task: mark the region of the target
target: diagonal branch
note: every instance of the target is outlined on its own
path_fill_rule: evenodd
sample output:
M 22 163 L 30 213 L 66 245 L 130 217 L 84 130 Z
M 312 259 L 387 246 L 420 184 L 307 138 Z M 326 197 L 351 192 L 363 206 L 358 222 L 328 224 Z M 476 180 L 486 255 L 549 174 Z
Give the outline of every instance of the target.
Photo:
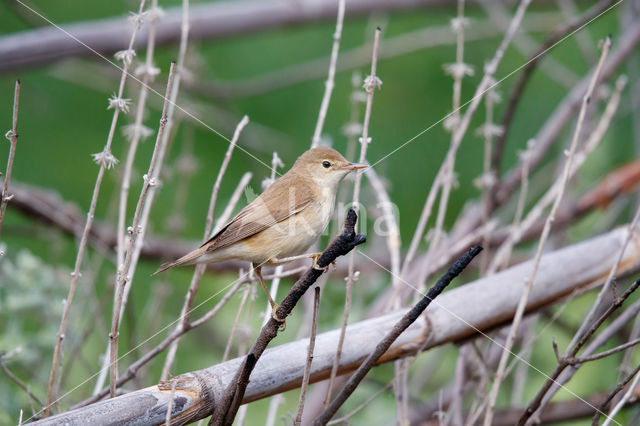
M 454 263 L 421 300 L 398 321 L 393 328 L 377 345 L 375 349 L 365 360 L 351 377 L 340 392 L 336 396 L 329 405 L 314 421 L 314 425 L 322 425 L 327 423 L 340 407 L 353 392 L 382 355 L 388 350 L 391 345 L 422 313 L 429 305 L 450 283 L 454 278 L 458 276 L 482 249 L 480 246 L 475 246 Z
M 262 330 L 256 341 L 237 372 L 234 378 L 227 387 L 221 400 L 216 408 L 219 414 L 211 418 L 210 424 L 221 425 L 231 425 L 244 396 L 246 388 L 249 382 L 249 378 L 257 362 L 270 342 L 277 336 L 281 323 L 272 316 Z M 357 214 L 350 209 L 345 220 L 343 232 L 339 235 L 334 240 L 318 259 L 317 263 L 321 268 L 328 267 L 337 257 L 347 254 L 358 245 L 366 241 L 365 235 L 361 233 L 356 233 L 355 229 Z M 311 267 L 305 276 L 296 282 L 277 309 L 274 315 L 278 318 L 284 319 L 291 313 L 298 301 L 322 274 L 324 270 Z

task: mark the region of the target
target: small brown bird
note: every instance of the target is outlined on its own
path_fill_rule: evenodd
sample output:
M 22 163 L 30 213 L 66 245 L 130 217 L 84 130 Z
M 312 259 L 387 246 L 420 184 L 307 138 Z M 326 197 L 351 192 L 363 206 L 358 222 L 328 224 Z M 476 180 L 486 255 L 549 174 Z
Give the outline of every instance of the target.
M 354 170 L 368 167 L 367 165 L 351 163 L 335 150 L 327 147 L 319 147 L 308 150 L 299 157 L 291 169 L 272 184 L 258 197 L 244 208 L 216 234 L 199 248 L 174 261 L 162 265 L 153 275 L 175 266 L 224 261 L 234 259 L 250 261 L 274 311 L 278 306 L 272 299 L 261 275 L 261 268 L 265 263 L 276 264 L 309 257 L 314 259 L 314 268 L 320 253 L 303 254 L 321 235 L 327 226 L 333 213 L 338 185 L 347 174 Z

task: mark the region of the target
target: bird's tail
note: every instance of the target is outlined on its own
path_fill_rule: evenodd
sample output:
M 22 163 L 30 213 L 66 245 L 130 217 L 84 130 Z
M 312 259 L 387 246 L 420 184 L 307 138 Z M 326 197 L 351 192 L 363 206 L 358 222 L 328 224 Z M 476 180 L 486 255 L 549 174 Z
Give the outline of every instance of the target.
M 163 263 L 158 270 L 157 270 L 151 275 L 153 276 L 166 270 L 176 266 L 187 265 L 192 264 L 197 262 L 194 261 L 204 253 L 201 247 L 188 253 L 182 257 L 174 261 L 168 262 Z

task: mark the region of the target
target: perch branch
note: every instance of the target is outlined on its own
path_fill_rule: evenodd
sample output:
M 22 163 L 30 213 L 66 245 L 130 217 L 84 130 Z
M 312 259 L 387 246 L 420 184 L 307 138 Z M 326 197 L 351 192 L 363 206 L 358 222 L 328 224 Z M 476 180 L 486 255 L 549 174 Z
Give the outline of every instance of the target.
M 217 407 L 219 413 L 212 417 L 210 424 L 221 425 L 231 425 L 244 396 L 250 375 L 269 342 L 275 338 L 282 323 L 272 316 L 269 321 L 263 328 L 254 345 L 244 360 L 241 367 L 227 387 Z M 317 263 L 320 268 L 328 266 L 338 257 L 348 253 L 358 245 L 364 243 L 366 239 L 364 234 L 356 233 L 355 228 L 357 217 L 355 211 L 349 210 L 345 222 L 343 231 L 320 256 Z M 297 281 L 286 296 L 275 312 L 275 316 L 282 319 L 286 318 L 309 287 L 321 276 L 324 271 L 314 268 L 310 268 L 303 278 Z

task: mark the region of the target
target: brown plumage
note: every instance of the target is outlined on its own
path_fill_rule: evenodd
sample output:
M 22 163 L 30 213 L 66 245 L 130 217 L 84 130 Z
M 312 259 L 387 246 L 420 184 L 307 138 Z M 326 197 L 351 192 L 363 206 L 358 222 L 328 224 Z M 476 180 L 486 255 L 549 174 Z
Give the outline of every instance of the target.
M 174 261 L 162 265 L 154 274 L 161 272 L 175 266 L 235 259 L 250 261 L 259 268 L 262 264 L 286 257 L 298 255 L 307 250 L 320 236 L 328 224 L 334 208 L 335 196 L 339 182 L 351 171 L 365 166 L 348 162 L 339 152 L 326 146 L 309 150 L 301 155 L 290 170 L 271 185 L 258 197 L 244 208 L 216 234 L 199 248 Z

